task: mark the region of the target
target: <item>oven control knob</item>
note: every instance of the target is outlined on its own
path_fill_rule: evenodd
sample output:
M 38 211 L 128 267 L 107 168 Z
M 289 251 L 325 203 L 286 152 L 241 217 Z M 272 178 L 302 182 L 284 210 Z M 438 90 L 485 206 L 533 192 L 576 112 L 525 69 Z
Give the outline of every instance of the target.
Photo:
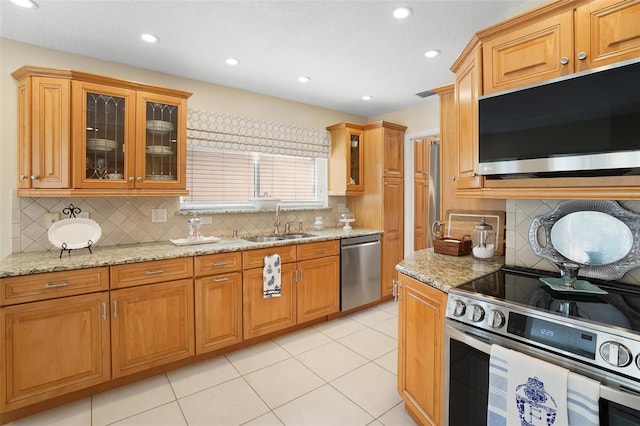
M 466 310 L 466 306 L 465 303 L 459 300 L 456 300 L 453 309 L 453 315 L 456 317 L 460 317 L 464 315 Z
M 502 327 L 505 323 L 505 316 L 503 313 L 498 310 L 494 309 L 493 309 L 489 311 L 488 316 L 488 323 L 490 327 L 494 328 L 498 328 Z
M 477 305 L 473 304 L 475 305 L 470 305 L 468 310 L 467 311 L 467 319 L 473 322 L 481 322 L 484 318 L 484 314 L 485 314 L 484 310 L 481 306 Z
M 632 360 L 632 356 L 631 352 L 627 347 L 620 343 L 612 341 L 608 341 L 601 344 L 599 352 L 603 359 L 609 364 L 618 367 L 622 367 L 626 366 L 630 364 Z

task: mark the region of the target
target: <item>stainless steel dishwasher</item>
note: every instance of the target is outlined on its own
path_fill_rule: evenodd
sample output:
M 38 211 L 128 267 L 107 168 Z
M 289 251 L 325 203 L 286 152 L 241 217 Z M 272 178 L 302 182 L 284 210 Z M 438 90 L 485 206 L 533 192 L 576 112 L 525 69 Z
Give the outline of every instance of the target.
M 381 296 L 381 255 L 380 234 L 370 235 L 341 239 L 341 310 L 344 311 L 378 300 Z

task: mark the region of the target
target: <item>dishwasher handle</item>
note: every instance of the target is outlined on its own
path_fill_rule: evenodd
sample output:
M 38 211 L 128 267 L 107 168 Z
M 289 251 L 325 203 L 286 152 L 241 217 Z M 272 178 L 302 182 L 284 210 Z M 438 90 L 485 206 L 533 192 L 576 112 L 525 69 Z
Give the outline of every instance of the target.
M 375 243 L 380 241 L 380 234 L 375 234 L 373 235 L 367 235 L 356 237 L 343 238 L 340 243 L 342 247 L 346 247 L 354 245 L 360 245 L 363 243 Z
M 373 242 L 363 243 L 351 245 L 346 245 L 341 247 L 341 250 L 361 249 L 361 248 L 370 246 L 379 245 L 380 245 L 380 241 L 375 241 Z

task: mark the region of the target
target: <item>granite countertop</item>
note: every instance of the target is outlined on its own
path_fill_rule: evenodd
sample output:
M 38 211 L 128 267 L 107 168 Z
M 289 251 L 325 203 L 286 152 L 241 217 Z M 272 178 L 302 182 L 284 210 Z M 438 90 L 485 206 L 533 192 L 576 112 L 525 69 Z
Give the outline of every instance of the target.
M 451 288 L 496 271 L 504 264 L 504 257 L 496 257 L 490 261 L 483 261 L 474 259 L 471 255 L 461 256 L 452 256 L 434 253 L 433 249 L 426 249 L 412 253 L 400 262 L 396 267 L 399 272 L 440 290 L 446 292 Z
M 70 254 L 65 251 L 59 259 L 60 250 L 54 249 L 47 251 L 20 253 L 11 254 L 0 261 L 0 278 L 38 273 L 68 270 L 129 263 L 230 252 L 270 247 L 340 239 L 365 235 L 380 234 L 382 230 L 353 228 L 350 232 L 339 228 L 326 228 L 321 231 L 310 231 L 317 236 L 299 239 L 256 243 L 237 238 L 222 239 L 214 243 L 181 246 L 177 246 L 169 242 L 143 243 L 139 244 L 102 247 L 98 244 L 92 247 L 93 255 L 86 249 L 72 250 Z

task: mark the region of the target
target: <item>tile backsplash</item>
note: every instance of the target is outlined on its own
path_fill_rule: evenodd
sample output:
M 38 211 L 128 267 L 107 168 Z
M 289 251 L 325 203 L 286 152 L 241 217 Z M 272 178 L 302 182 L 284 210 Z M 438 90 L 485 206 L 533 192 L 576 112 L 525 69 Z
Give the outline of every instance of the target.
M 161 241 L 186 237 L 188 230 L 187 225 L 188 215 L 180 214 L 178 197 L 126 197 L 66 198 L 34 198 L 18 197 L 14 193 L 12 213 L 12 252 L 29 252 L 55 249 L 49 241 L 47 234 L 48 228 L 45 222 L 47 213 L 59 213 L 61 219 L 67 218 L 61 211 L 71 204 L 79 208 L 102 227 L 102 235 L 97 246 L 108 246 Z M 213 223 L 202 225 L 202 235 L 231 236 L 234 229 L 241 235 L 249 233 L 273 232 L 275 212 L 219 213 L 199 217 L 210 216 Z M 304 231 L 312 231 L 315 216 L 325 216 L 325 226 L 330 227 L 339 225 L 338 203 L 346 204 L 345 197 L 329 197 L 329 207 L 321 210 L 283 210 L 280 214 L 282 231 L 286 221 L 293 221 L 291 229 L 297 231 L 298 221 L 302 220 Z M 167 222 L 153 223 L 151 219 L 153 209 L 167 209 Z
M 536 255 L 531 248 L 528 238 L 529 227 L 534 217 L 546 214 L 555 208 L 560 200 L 507 200 L 506 207 L 506 243 L 505 262 L 510 265 L 553 271 L 559 270 L 553 263 Z M 633 284 L 640 284 L 640 268 L 628 271 L 620 281 Z M 640 212 L 640 201 L 619 201 L 620 205 L 624 208 L 636 212 Z

